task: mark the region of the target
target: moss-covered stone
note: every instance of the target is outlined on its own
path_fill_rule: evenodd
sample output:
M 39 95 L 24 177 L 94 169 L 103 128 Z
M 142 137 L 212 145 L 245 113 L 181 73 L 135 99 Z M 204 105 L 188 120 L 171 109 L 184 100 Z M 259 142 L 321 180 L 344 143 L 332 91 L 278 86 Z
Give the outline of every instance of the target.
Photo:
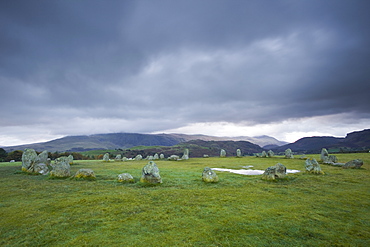
M 216 173 L 211 168 L 208 167 L 204 168 L 204 169 L 202 173 L 202 180 L 207 183 L 215 183 L 219 181 L 219 179 Z

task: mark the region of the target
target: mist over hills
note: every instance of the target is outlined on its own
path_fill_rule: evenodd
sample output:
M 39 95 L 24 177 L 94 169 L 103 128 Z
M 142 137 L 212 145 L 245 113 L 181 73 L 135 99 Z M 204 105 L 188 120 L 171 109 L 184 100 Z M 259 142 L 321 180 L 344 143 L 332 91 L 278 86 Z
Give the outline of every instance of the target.
M 137 146 L 172 146 L 184 142 L 193 140 L 212 141 L 247 141 L 260 146 L 271 145 L 278 146 L 286 144 L 286 142 L 282 142 L 272 137 L 267 136 L 251 137 L 219 137 L 203 135 L 170 134 L 150 134 L 128 133 L 112 133 L 108 134 L 97 134 L 91 135 L 69 136 L 45 142 L 14 146 L 6 147 L 2 147 L 8 152 L 16 150 L 23 150 L 27 148 L 31 148 L 40 151 L 47 150 L 50 152 L 63 152 L 67 151 L 72 152 L 77 152 L 100 149 L 125 149 Z

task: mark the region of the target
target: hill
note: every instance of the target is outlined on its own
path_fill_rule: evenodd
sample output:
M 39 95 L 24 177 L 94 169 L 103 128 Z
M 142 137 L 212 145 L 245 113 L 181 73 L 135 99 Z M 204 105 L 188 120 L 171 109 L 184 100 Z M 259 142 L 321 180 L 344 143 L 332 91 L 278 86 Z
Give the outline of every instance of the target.
M 2 147 L 8 152 L 16 150 L 23 150 L 26 148 L 31 148 L 40 151 L 47 150 L 50 152 L 66 152 L 64 151 L 73 152 L 81 152 L 91 150 L 114 149 L 125 149 L 137 146 L 172 146 L 184 142 L 193 140 L 214 141 L 249 141 L 257 145 L 263 146 L 268 144 L 275 145 L 281 145 L 286 144 L 272 137 L 267 136 L 253 137 L 218 137 L 203 135 L 168 134 L 150 134 L 128 133 L 112 133 L 110 134 L 80 135 L 81 136 L 69 136 L 46 142 L 15 146 L 7 147 Z
M 204 154 L 208 155 L 212 157 L 219 156 L 221 149 L 225 150 L 228 156 L 236 156 L 236 150 L 241 149 L 243 155 L 251 155 L 262 152 L 264 149 L 257 145 L 247 141 L 213 141 L 195 140 L 191 140 L 191 141 L 179 143 L 179 144 L 169 147 L 164 146 L 146 147 L 137 147 L 131 149 L 121 150 L 117 150 L 114 152 L 112 152 L 111 158 L 114 158 L 116 154 L 120 154 L 125 157 L 132 158 L 139 154 L 140 154 L 144 157 L 151 155 L 164 153 L 163 154 L 167 157 L 174 154 L 175 155 L 182 156 L 185 148 L 188 148 L 190 153 L 190 157 L 203 157 Z M 86 154 L 90 154 L 87 151 Z
M 370 149 L 370 129 L 365 129 L 365 130 L 348 133 L 345 138 L 329 137 L 305 137 L 300 139 L 293 143 L 274 148 L 273 147 L 273 151 L 278 152 L 282 152 L 289 148 L 295 152 L 308 153 L 320 153 L 322 148 L 326 148 L 332 152 L 347 152 L 366 151 Z

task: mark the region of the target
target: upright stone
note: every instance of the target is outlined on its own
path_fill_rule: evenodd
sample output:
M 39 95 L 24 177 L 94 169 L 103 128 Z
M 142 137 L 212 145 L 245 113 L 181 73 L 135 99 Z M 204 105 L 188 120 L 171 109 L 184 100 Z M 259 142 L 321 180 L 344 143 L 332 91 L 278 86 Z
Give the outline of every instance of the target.
M 108 162 L 109 160 L 109 153 L 105 153 L 103 157 L 103 161 Z
M 267 156 L 270 157 L 274 157 L 274 152 L 271 150 L 270 149 L 267 153 Z
M 74 160 L 74 158 L 72 154 L 71 154 L 67 157 L 68 159 L 68 161 L 70 165 L 72 165 Z
M 70 166 L 69 163 L 69 159 L 66 157 L 60 157 L 55 160 L 55 164 L 52 166 L 53 168 L 51 172 L 50 171 L 50 176 L 55 177 L 67 177 L 71 176 Z
M 226 151 L 223 149 L 221 149 L 220 154 L 221 159 L 222 158 L 226 157 Z
M 324 172 L 322 171 L 320 166 L 316 160 L 317 159 L 306 159 L 305 164 L 305 168 L 307 172 L 315 174 L 324 174 Z
M 141 154 L 137 154 L 139 155 L 136 155 L 135 160 L 142 160 L 143 158 Z
M 160 154 L 160 159 L 165 159 L 165 158 L 164 154 Z
M 184 149 L 184 153 L 181 159 L 186 160 L 190 159 L 189 158 L 189 149 L 185 148 L 187 149 Z
M 115 158 L 115 161 L 121 161 L 122 159 L 122 155 L 121 154 L 117 154 Z
M 37 156 L 38 158 L 37 154 L 34 149 L 25 149 L 25 150 L 22 155 L 22 171 L 29 172 L 33 172 L 34 166 L 36 164 Z
M 240 158 L 241 156 L 242 158 L 242 154 L 240 149 L 237 149 L 236 152 L 236 157 Z
M 281 178 L 284 178 L 286 175 L 286 167 L 280 163 L 278 163 L 274 166 L 268 167 L 262 175 L 262 179 L 267 180 L 273 180 Z
M 153 157 L 153 160 L 159 160 L 159 156 L 156 152 Z
M 326 148 L 322 148 L 320 156 L 321 162 L 326 163 L 329 161 L 329 156 L 328 152 Z
M 289 148 L 285 150 L 285 158 L 289 159 L 293 159 L 294 158 L 292 150 Z
M 219 181 L 219 179 L 216 173 L 211 168 L 208 167 L 204 168 L 204 169 L 202 173 L 202 180 L 207 183 L 214 183 Z
M 266 158 L 267 157 L 267 153 L 264 151 L 262 151 L 261 156 L 262 158 Z
M 140 181 L 140 182 L 152 184 L 157 184 L 162 183 L 162 180 L 159 173 L 159 170 L 155 162 L 153 161 L 149 161 L 147 165 L 143 167 L 142 171 L 142 175 Z
M 48 160 L 48 152 L 45 150 L 39 154 L 36 159 L 36 162 L 37 164 L 42 163 L 47 165 L 49 161 Z

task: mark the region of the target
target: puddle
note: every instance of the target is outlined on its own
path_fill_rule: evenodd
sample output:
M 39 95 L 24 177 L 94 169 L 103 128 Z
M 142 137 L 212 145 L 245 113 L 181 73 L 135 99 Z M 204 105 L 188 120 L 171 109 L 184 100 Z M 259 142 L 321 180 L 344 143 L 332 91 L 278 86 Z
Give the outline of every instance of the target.
M 264 170 L 253 170 L 249 169 L 247 170 L 243 169 L 237 170 L 232 169 L 216 168 L 211 168 L 212 170 L 219 171 L 225 171 L 237 174 L 246 175 L 262 175 L 264 172 Z M 297 173 L 301 171 L 299 170 L 295 170 L 287 169 L 287 173 Z M 249 167 L 245 167 L 245 168 L 254 167 L 252 166 L 247 166 Z

